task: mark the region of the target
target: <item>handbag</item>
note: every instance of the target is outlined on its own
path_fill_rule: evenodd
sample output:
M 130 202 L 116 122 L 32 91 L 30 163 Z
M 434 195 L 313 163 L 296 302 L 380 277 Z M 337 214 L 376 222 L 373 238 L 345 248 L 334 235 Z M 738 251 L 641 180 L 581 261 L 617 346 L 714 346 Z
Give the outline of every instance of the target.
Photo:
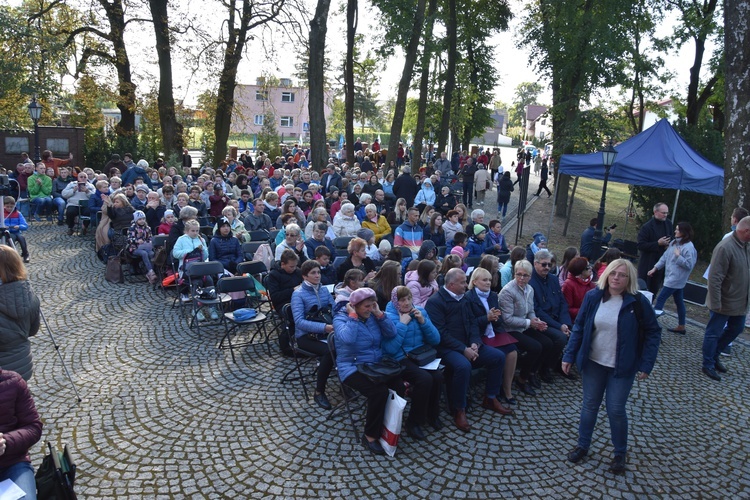
M 119 284 L 124 283 L 124 279 L 122 269 L 122 265 L 121 260 L 119 256 L 110 256 L 107 261 L 105 273 L 105 278 L 108 282 L 113 283 L 117 283 Z
M 436 349 L 428 345 L 423 345 L 407 352 L 402 348 L 407 358 L 419 366 L 424 366 L 432 362 L 436 359 L 437 355 Z
M 332 311 L 330 307 L 318 308 L 318 306 L 314 306 L 308 312 L 305 316 L 305 319 L 310 321 L 328 324 L 332 324 Z
M 385 383 L 398 376 L 403 372 L 404 368 L 399 362 L 391 358 L 383 357 L 380 362 L 370 363 L 362 363 L 357 365 L 357 371 L 365 376 L 375 383 Z

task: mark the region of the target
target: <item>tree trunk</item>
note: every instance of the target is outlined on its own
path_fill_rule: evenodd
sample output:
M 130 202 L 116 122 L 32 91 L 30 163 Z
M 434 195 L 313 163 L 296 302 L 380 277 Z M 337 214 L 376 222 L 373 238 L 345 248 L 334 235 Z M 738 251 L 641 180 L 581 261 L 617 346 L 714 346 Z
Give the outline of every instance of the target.
M 386 163 L 390 165 L 390 161 L 395 160 L 403 125 L 404 116 L 406 109 L 407 96 L 413 73 L 413 68 L 418 55 L 419 42 L 424 20 L 426 0 L 418 0 L 411 35 L 404 54 L 405 61 L 401 77 L 398 88 L 397 97 L 394 108 L 394 114 L 390 134 L 388 153 L 386 159 Z M 418 170 L 420 165 L 414 165 L 414 161 L 412 161 L 412 169 Z
M 320 172 L 324 169 L 328 162 L 328 150 L 324 102 L 325 98 L 324 72 L 325 60 L 325 48 L 327 29 L 327 21 L 331 0 L 318 0 L 315 14 L 310 24 L 309 51 L 309 58 L 307 71 L 309 94 L 308 106 L 310 122 L 310 133 L 311 163 L 312 167 Z
M 456 80 L 455 75 L 456 70 L 457 48 L 457 11 L 456 0 L 448 0 L 448 17 L 446 21 L 446 27 L 448 46 L 448 59 L 446 71 L 446 77 L 443 98 L 443 107 L 438 139 L 438 154 L 445 151 L 448 143 L 449 135 L 450 118 L 453 92 Z
M 121 118 L 115 128 L 117 135 L 125 139 L 131 148 L 135 147 L 137 138 L 135 131 L 136 97 L 136 87 L 132 80 L 131 68 L 124 40 L 125 24 L 123 6 L 121 0 L 115 0 L 111 3 L 101 0 L 100 3 L 105 9 L 110 26 L 111 41 L 114 49 L 114 57 L 112 61 L 118 75 L 118 95 L 117 106 L 120 111 Z
M 432 51 L 433 50 L 432 43 L 433 23 L 436 9 L 437 9 L 437 0 L 429 0 L 427 15 L 427 20 L 425 28 L 423 55 L 421 65 L 421 70 L 419 90 L 419 96 L 417 108 L 417 121 L 414 139 L 414 150 L 413 154 L 415 158 L 420 159 L 422 152 L 422 146 L 425 130 L 426 112 L 429 88 L 429 69 Z
M 345 131 L 346 153 L 347 162 L 351 167 L 355 160 L 353 147 L 354 143 L 354 108 L 355 104 L 354 99 L 355 92 L 354 85 L 354 58 L 355 40 L 358 18 L 358 5 L 357 0 L 348 0 L 347 5 L 347 49 L 345 65 Z
M 700 75 L 705 49 L 705 43 L 706 39 L 710 33 L 707 28 L 700 28 L 694 36 L 695 48 L 694 63 L 690 70 L 690 79 L 688 89 L 687 101 L 686 120 L 688 125 L 697 125 L 700 113 L 708 99 L 714 92 L 714 86 L 717 80 L 716 74 L 708 81 L 699 95 Z M 709 0 L 703 4 L 701 11 L 704 26 L 709 26 L 717 6 L 718 0 Z M 737 29 L 741 32 L 745 31 L 734 26 L 730 29 Z
M 750 12 L 744 0 L 725 0 L 724 8 L 725 82 L 725 149 L 725 188 L 723 208 L 723 223 L 728 227 L 732 211 L 739 206 L 750 209 L 750 200 L 747 195 L 750 182 L 750 130 L 747 126 L 750 121 L 750 108 L 747 104 L 750 100 L 750 79 L 747 72 L 750 67 L 750 54 L 747 50 L 747 37 L 750 24 Z
M 177 121 L 173 91 L 173 85 L 170 36 L 168 18 L 168 0 L 148 0 L 153 20 L 160 77 L 158 99 L 158 107 L 163 149 L 166 159 L 174 154 L 180 156 L 183 148 L 183 126 Z

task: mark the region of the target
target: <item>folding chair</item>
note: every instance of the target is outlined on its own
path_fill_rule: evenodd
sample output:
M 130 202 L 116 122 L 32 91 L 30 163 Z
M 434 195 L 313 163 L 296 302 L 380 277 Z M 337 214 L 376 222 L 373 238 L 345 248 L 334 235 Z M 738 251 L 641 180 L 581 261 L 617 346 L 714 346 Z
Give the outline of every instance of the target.
M 90 215 L 83 215 L 82 209 L 88 207 L 88 200 L 79 200 L 77 207 L 77 220 L 74 231 L 79 235 L 82 235 L 83 222 L 88 221 L 90 226 L 91 219 Z
M 446 251 L 447 246 L 437 246 L 436 248 L 437 252 L 437 256 L 441 258 L 445 257 Z
M 336 256 L 348 256 L 348 246 L 349 242 L 354 238 L 350 237 L 344 236 L 342 237 L 337 237 L 333 240 L 333 244 L 336 251 Z
M 200 229 L 200 233 L 205 239 L 207 244 L 210 243 L 210 240 L 213 236 L 214 232 L 213 231 L 213 226 L 201 226 Z
M 268 241 L 273 243 L 280 232 L 280 230 L 273 230 L 269 232 Z
M 337 373 L 336 378 L 338 382 L 342 399 L 329 413 L 328 420 L 331 420 L 336 413 L 344 408 L 348 415 L 357 444 L 360 441 L 357 424 L 363 421 L 364 417 L 361 411 L 366 403 L 366 399 L 359 393 L 345 385 L 339 379 Z M 335 332 L 331 332 L 328 336 L 327 341 L 328 347 L 334 362 L 334 367 L 336 364 Z M 355 416 L 356 410 L 360 410 L 360 416 Z
M 260 312 L 252 319 L 241 321 L 235 318 L 235 313 L 232 311 L 222 313 L 221 321 L 225 328 L 225 332 L 219 345 L 219 349 L 223 349 L 225 340 L 227 341 L 233 362 L 237 363 L 234 352 L 234 347 L 244 347 L 252 344 L 255 338 L 258 333 L 265 334 L 265 341 L 270 355 L 270 348 L 267 331 L 265 327 L 266 315 Z M 217 293 L 221 295 L 228 294 L 234 292 L 244 292 L 246 301 L 244 305 L 247 305 L 247 291 L 255 287 L 252 276 L 233 276 L 231 277 L 222 277 L 218 282 L 216 286 Z M 236 332 L 240 327 L 254 325 L 257 328 L 249 342 L 232 345 L 232 333 Z M 228 326 L 231 322 L 232 326 Z
M 259 242 L 264 243 L 269 240 L 269 232 L 265 230 L 255 230 L 247 232 L 252 242 Z
M 289 338 L 289 344 L 293 354 L 295 366 L 286 373 L 280 383 L 291 382 L 299 380 L 303 389 L 306 402 L 309 398 L 305 377 L 302 372 L 302 366 L 310 363 L 320 357 L 315 354 L 299 348 L 296 341 L 294 320 L 291 308 L 291 304 L 285 304 L 282 308 L 281 315 L 283 319 L 283 327 Z M 296 370 L 298 374 L 298 377 L 289 378 Z M 317 372 L 317 368 L 312 373 L 313 376 Z
M 244 257 L 246 261 L 252 261 L 254 257 L 255 253 L 262 244 L 266 244 L 268 241 L 251 241 L 253 242 L 242 243 L 242 250 Z
M 153 287 L 154 291 L 158 287 L 165 291 L 165 287 L 162 286 L 162 282 L 166 275 L 166 270 L 169 266 L 170 257 L 168 255 L 164 265 L 160 266 L 154 265 L 153 268 L 157 276 L 158 281 Z M 168 235 L 157 235 L 152 238 L 152 247 L 156 255 L 156 253 L 159 248 L 165 248 L 166 243 L 168 239 Z
M 193 328 L 194 324 L 198 327 L 196 329 L 200 335 L 200 323 L 197 319 L 197 314 L 203 306 L 215 306 L 220 308 L 222 303 L 231 301 L 230 296 L 217 293 L 217 299 L 201 299 L 199 295 L 196 291 L 204 276 L 216 276 L 224 273 L 224 268 L 220 261 L 210 261 L 208 262 L 197 262 L 192 264 L 185 270 L 184 275 L 188 281 L 192 306 L 189 328 Z

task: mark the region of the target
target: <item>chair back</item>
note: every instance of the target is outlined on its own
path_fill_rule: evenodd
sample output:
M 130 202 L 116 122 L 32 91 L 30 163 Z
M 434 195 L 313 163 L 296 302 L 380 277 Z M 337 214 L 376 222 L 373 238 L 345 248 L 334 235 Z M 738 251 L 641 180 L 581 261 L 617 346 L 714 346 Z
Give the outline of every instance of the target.
M 446 251 L 447 246 L 437 246 L 436 248 L 438 257 L 445 257 Z
M 190 278 L 200 277 L 210 275 L 218 275 L 223 274 L 224 270 L 223 263 L 216 261 L 210 261 L 208 262 L 196 262 L 191 265 L 185 270 L 185 274 Z
M 152 237 L 152 245 L 154 249 L 156 248 L 163 247 L 166 243 L 168 239 L 169 235 L 157 235 Z
M 247 261 L 252 261 L 254 256 L 258 249 L 261 245 L 266 243 L 266 241 L 255 241 L 242 244 L 242 251 L 244 256 Z
M 346 261 L 347 257 L 341 256 L 336 256 L 333 263 L 334 269 L 338 270 L 339 267 Z
M 334 248 L 338 250 L 347 250 L 349 242 L 353 239 L 352 237 L 348 236 L 344 236 L 340 237 L 336 237 L 333 241 Z
M 247 233 L 249 236 L 251 241 L 256 242 L 267 242 L 269 239 L 269 232 L 265 230 L 254 230 Z
M 471 256 L 466 258 L 464 262 L 467 266 L 468 267 L 477 267 L 479 264 L 481 260 L 481 256 Z
M 218 293 L 245 292 L 254 288 L 254 283 L 252 277 L 248 276 L 233 276 L 229 277 L 222 277 L 217 283 L 216 288 Z
M 295 329 L 294 319 L 292 311 L 291 304 L 285 304 L 282 308 L 281 313 L 281 317 L 283 321 L 284 329 L 287 331 L 289 343 L 292 349 L 296 350 L 297 346 L 296 344 Z
M 336 360 L 336 356 L 335 335 L 335 331 L 334 333 L 333 331 L 328 334 L 327 341 L 328 348 L 333 360 L 333 361 L 335 365 Z
M 238 264 L 237 269 L 237 274 L 263 275 L 268 272 L 266 265 L 261 261 L 249 261 Z
M 271 242 L 275 242 L 276 238 L 280 232 L 280 230 L 273 230 L 269 232 L 268 241 Z

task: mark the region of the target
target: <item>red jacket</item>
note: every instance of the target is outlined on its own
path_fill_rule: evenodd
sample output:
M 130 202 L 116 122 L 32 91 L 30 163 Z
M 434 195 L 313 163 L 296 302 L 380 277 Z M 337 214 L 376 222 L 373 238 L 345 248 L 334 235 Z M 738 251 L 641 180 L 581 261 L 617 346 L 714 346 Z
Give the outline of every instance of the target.
M 583 302 L 584 297 L 588 291 L 592 290 L 596 286 L 591 275 L 586 281 L 569 273 L 568 276 L 562 287 L 562 292 L 567 302 L 570 315 L 572 320 L 575 322 L 577 314 Z
M 0 370 L 0 432 L 6 440 L 6 449 L 4 454 L 0 456 L 0 469 L 22 462 L 31 462 L 28 453 L 29 449 L 40 440 L 43 426 L 26 383 L 18 373 L 12 371 Z

